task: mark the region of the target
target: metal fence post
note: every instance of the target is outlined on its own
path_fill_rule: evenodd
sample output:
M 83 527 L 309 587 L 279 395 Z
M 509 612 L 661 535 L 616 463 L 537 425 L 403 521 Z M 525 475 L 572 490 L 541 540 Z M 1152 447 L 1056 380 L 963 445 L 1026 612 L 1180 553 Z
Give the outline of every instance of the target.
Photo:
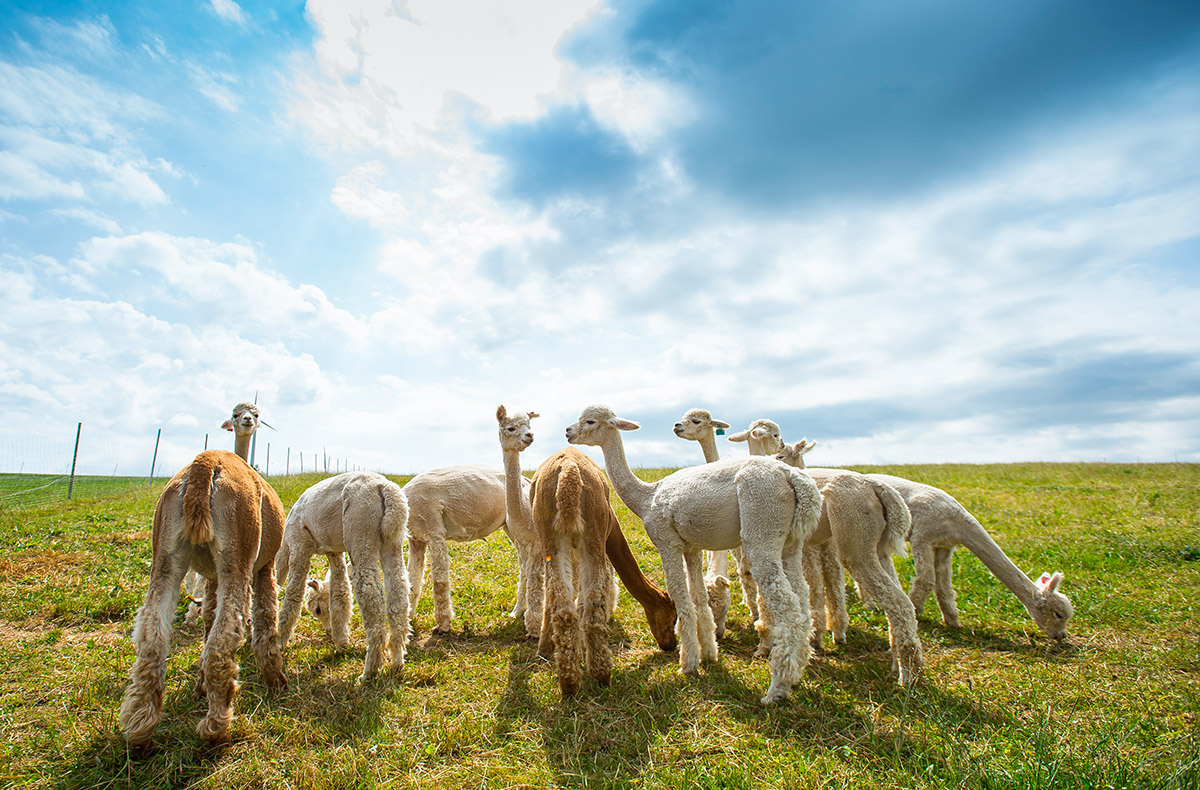
M 158 449 L 161 436 L 161 427 L 157 432 L 155 445 L 149 479 L 148 487 L 152 487 L 153 481 L 154 470 L 156 463 Z
M 82 423 L 81 422 L 77 424 L 77 432 L 74 449 L 68 491 L 68 500 L 72 497 L 79 443 Z
M 266 451 L 266 457 L 264 473 L 264 477 L 269 476 L 270 447 L 270 443 L 268 441 Z

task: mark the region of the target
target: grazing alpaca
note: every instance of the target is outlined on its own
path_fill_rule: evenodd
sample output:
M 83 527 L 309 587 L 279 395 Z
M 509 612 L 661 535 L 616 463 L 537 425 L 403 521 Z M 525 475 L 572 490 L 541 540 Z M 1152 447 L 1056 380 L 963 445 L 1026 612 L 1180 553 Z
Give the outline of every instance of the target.
M 771 684 L 761 702 L 768 704 L 784 699 L 799 679 L 809 659 L 807 590 L 800 567 L 802 543 L 815 527 L 820 513 L 820 495 L 810 478 L 770 459 L 754 457 L 682 469 L 651 485 L 639 479 L 629 469 L 619 431 L 638 429 L 638 424 L 619 418 L 606 406 L 590 406 L 565 431 L 569 443 L 601 446 L 611 481 L 618 495 L 642 521 L 661 556 L 668 589 L 677 607 L 681 672 L 696 673 L 701 660 L 716 660 L 715 627 L 702 576 L 701 553 L 704 549 L 722 550 L 742 545 L 762 596 L 764 628 L 770 628 L 775 643 L 770 655 Z
M 1063 579 L 1063 573 L 1043 574 L 1036 584 L 1014 564 L 974 517 L 948 493 L 935 487 L 888 475 L 870 474 L 868 478 L 892 485 L 905 500 L 912 514 L 910 539 L 915 573 L 909 597 L 917 613 L 921 612 L 931 591 L 935 593 L 946 626 L 958 627 L 958 615 L 952 581 L 954 548 L 961 544 L 975 554 L 994 575 L 1012 591 L 1038 626 L 1051 638 L 1061 641 L 1066 635 L 1066 627 L 1073 614 L 1072 603 L 1058 589 Z
M 453 616 L 450 583 L 448 540 L 461 542 L 482 539 L 503 527 L 517 551 L 519 564 L 517 601 L 509 616 L 524 616 L 527 636 L 536 637 L 540 632 L 540 607 L 528 607 L 529 587 L 541 584 L 543 562 L 535 533 L 530 525 L 507 521 L 506 478 L 502 471 L 479 465 L 464 465 L 432 470 L 415 476 L 404 488 L 409 506 L 408 576 L 410 588 L 410 616 L 414 617 L 422 592 L 427 550 L 429 554 L 436 634 L 450 633 Z M 518 481 L 524 491 L 528 491 L 529 481 L 521 476 Z M 534 589 L 534 597 L 540 596 L 540 590 Z
M 851 572 L 862 589 L 879 603 L 889 623 L 889 635 L 894 669 L 898 670 L 900 683 L 907 686 L 915 680 L 923 664 L 923 656 L 913 607 L 895 577 L 892 555 L 904 553 L 904 538 L 911 524 L 908 508 L 899 493 L 888 485 L 851 471 L 838 469 L 805 468 L 824 496 L 820 524 L 806 545 L 806 549 L 828 543 L 836 549 L 836 555 L 825 555 L 821 571 L 813 577 L 825 580 L 825 592 L 840 609 L 831 617 L 835 640 L 841 635 L 844 642 L 845 616 L 844 579 L 832 566 L 838 562 Z M 778 459 L 792 465 L 801 459 L 793 451 L 805 443 L 801 442 L 779 454 Z
M 224 426 L 236 434 L 235 453 L 205 450 L 167 483 L 157 503 L 153 520 L 150 583 L 145 602 L 137 613 L 132 637 L 137 653 L 119 715 L 119 726 L 130 747 L 139 750 L 148 746 L 161 714 L 167 656 L 180 583 L 190 565 L 208 580 L 202 611 L 206 635 L 198 690 L 207 696 L 209 710 L 196 729 L 204 741 L 228 742 L 238 667 L 235 654 L 245 639 L 246 620 L 252 619 L 251 642 L 269 691 L 287 689 L 276 630 L 277 595 L 273 560 L 283 534 L 284 512 L 277 494 L 246 462 L 251 437 L 259 424 L 258 409 L 253 404 L 239 403 Z
M 537 469 L 531 489 L 533 519 L 545 557 L 546 591 L 538 654 L 546 658 L 554 653 L 562 696 L 574 696 L 582 679 L 584 663 L 588 674 L 603 686 L 609 685 L 613 659 L 607 639 L 611 597 L 611 570 L 606 555 L 608 532 L 615 519 L 609 503 L 608 485 L 599 467 L 576 448 L 566 448 L 552 455 Z M 578 571 L 579 590 L 575 591 L 576 567 Z
M 402 669 L 409 632 L 409 585 L 403 559 L 403 545 L 408 517 L 407 497 L 401 487 L 380 474 L 371 472 L 348 472 L 320 481 L 303 492 L 288 513 L 281 550 L 276 558 L 276 575 L 287 578 L 284 600 L 279 613 L 279 637 L 281 649 L 287 643 L 299 617 L 313 553 L 329 555 L 331 570 L 336 566 L 332 558 L 348 553 L 357 571 L 353 579 L 354 599 L 359 603 L 366 639 L 366 656 L 361 680 L 371 679 L 388 659 L 393 667 Z M 345 647 L 349 642 L 350 598 L 345 572 L 331 574 L 330 633 L 337 648 Z

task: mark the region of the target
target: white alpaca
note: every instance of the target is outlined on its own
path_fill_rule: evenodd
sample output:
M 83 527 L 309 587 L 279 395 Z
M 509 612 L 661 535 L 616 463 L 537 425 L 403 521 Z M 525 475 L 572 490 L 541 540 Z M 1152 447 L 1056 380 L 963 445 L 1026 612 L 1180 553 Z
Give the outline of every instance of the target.
M 207 579 L 202 615 L 205 626 L 205 643 L 200 662 L 199 693 L 207 697 L 208 711 L 196 729 L 203 740 L 218 743 L 228 742 L 238 672 L 236 655 L 245 638 L 247 620 L 252 624 L 251 642 L 268 690 L 279 691 L 287 689 L 276 630 L 277 593 L 273 561 L 283 533 L 284 512 L 276 492 L 246 463 L 251 438 L 261 421 L 255 404 L 239 403 L 223 426 L 235 433 L 235 453 L 213 450 L 202 452 L 166 484 L 155 507 L 152 536 L 152 560 L 149 589 L 134 621 L 133 640 L 137 654 L 119 714 L 119 726 L 131 749 L 141 750 L 148 746 L 161 715 L 166 665 L 180 585 L 189 566 Z
M 1012 591 L 1038 626 L 1051 638 L 1061 641 L 1066 635 L 1066 627 L 1074 612 L 1069 599 L 1057 590 L 1063 579 L 1063 573 L 1045 574 L 1035 583 L 1014 564 L 970 512 L 949 494 L 935 487 L 888 475 L 870 474 L 869 478 L 889 484 L 903 496 L 912 514 L 910 540 L 915 572 L 909 597 L 916 611 L 921 612 L 931 591 L 935 593 L 946 626 L 958 627 L 958 614 L 952 582 L 954 549 L 961 544 L 975 554 L 994 575 Z
M 409 586 L 403 558 L 403 545 L 408 517 L 407 497 L 401 487 L 382 475 L 371 472 L 347 472 L 321 481 L 304 491 L 289 511 L 282 546 L 276 560 L 276 576 L 287 577 L 286 593 L 279 614 L 279 635 L 281 648 L 287 643 L 299 617 L 304 598 L 312 555 L 319 553 L 329 556 L 331 570 L 341 563 L 334 560 L 347 552 L 357 571 L 354 578 L 354 597 L 361 611 L 366 640 L 366 656 L 361 680 L 371 679 L 387 661 L 398 670 L 403 667 L 409 631 Z M 351 608 L 348 579 L 343 571 L 331 575 L 330 633 L 337 648 L 348 646 Z
M 517 599 L 510 617 L 523 617 L 527 636 L 537 638 L 540 634 L 543 563 L 536 535 L 528 523 L 510 523 L 507 518 L 506 477 L 503 471 L 480 465 L 463 465 L 433 470 L 415 476 L 405 487 L 409 505 L 408 575 L 410 587 L 410 613 L 413 617 L 422 593 L 427 550 L 429 556 L 436 634 L 450 633 L 453 616 L 450 582 L 448 541 L 466 542 L 485 538 L 502 527 L 517 550 L 519 567 Z M 523 498 L 528 498 L 529 480 L 518 475 Z M 540 604 L 529 606 L 530 595 Z
M 651 485 L 634 476 L 626 460 L 620 431 L 638 429 L 638 424 L 619 418 L 606 406 L 589 406 L 565 432 L 568 442 L 601 447 L 609 476 L 618 496 L 640 518 L 661 556 L 668 590 L 676 605 L 681 672 L 696 673 L 702 660 L 716 660 L 715 626 L 704 585 L 701 563 L 703 549 L 726 550 L 741 545 L 760 590 L 764 627 L 772 629 L 773 647 L 770 654 L 771 684 L 761 702 L 768 704 L 784 699 L 800 677 L 810 658 L 808 594 L 801 570 L 801 550 L 804 540 L 817 527 L 822 497 L 809 477 L 767 458 L 736 459 L 682 469 Z
M 836 553 L 822 555 L 819 562 L 806 567 L 810 580 L 823 579 L 827 600 L 827 619 L 837 641 L 843 641 L 847 620 L 845 613 L 844 578 L 838 569 L 843 566 L 853 574 L 861 589 L 878 602 L 889 622 L 889 633 L 894 669 L 898 669 L 900 682 L 906 686 L 914 681 L 923 663 L 923 652 L 918 638 L 915 614 L 895 575 L 892 555 L 904 555 L 904 538 L 911 525 L 911 516 L 902 496 L 887 484 L 848 470 L 805 467 L 805 472 L 815 480 L 823 496 L 821 523 L 805 548 L 831 543 Z M 777 457 L 790 465 L 802 462 L 803 441 L 786 447 Z M 821 631 L 819 622 L 813 638 L 820 639 Z
M 201 615 L 203 598 L 205 594 L 206 581 L 194 569 L 189 568 L 185 575 L 183 583 L 184 593 L 188 600 L 184 621 L 186 625 L 192 625 L 198 621 Z

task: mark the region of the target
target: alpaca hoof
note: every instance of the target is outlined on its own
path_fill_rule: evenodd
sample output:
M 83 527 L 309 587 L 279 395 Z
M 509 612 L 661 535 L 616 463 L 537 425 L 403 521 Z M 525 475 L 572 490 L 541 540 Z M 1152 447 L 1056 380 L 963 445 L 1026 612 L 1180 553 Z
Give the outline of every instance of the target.
M 206 718 L 201 720 L 197 728 L 197 732 L 201 739 L 210 745 L 219 746 L 228 744 L 231 742 L 228 723 L 222 724 Z
M 847 637 L 844 633 L 839 635 L 835 634 L 833 638 L 835 644 L 840 645 L 845 645 L 847 642 Z
M 266 678 L 267 691 L 272 694 L 281 694 L 286 693 L 289 689 L 289 684 L 286 677 L 280 676 L 273 678 Z
M 789 695 L 789 689 L 768 689 L 766 695 L 760 700 L 760 704 L 764 706 L 770 706 L 787 699 Z
M 131 759 L 140 760 L 155 754 L 159 749 L 154 745 L 153 740 L 148 740 L 136 742 L 127 742 L 127 749 Z
M 951 628 L 961 628 L 957 617 L 952 617 L 950 618 L 944 618 L 944 626 Z

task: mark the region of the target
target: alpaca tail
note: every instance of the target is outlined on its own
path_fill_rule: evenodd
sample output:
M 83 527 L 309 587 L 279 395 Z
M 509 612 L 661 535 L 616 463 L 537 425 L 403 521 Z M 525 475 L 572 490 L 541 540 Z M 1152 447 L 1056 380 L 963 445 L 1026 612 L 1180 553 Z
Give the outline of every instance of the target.
M 407 498 L 402 489 L 394 485 L 381 484 L 377 487 L 383 504 L 383 513 L 380 528 L 381 537 L 390 542 L 401 543 L 405 538 L 409 513 Z
M 891 486 L 885 483 L 867 478 L 871 485 L 884 510 L 886 527 L 878 545 L 890 555 L 902 557 L 907 555 L 905 544 L 911 531 L 911 514 L 902 496 Z
M 796 505 L 790 530 L 789 538 L 793 539 L 806 540 L 816 529 L 820 516 L 822 504 L 822 496 L 816 484 L 810 476 L 794 467 L 779 465 L 786 470 L 789 483 L 795 495 Z
M 195 545 L 205 544 L 213 540 L 213 528 L 210 501 L 213 482 L 220 471 L 219 458 L 214 454 L 207 451 L 196 456 L 188 470 L 186 486 L 183 497 L 184 531 L 184 539 Z
M 565 459 L 558 474 L 556 486 L 556 496 L 557 511 L 554 518 L 553 529 L 557 534 L 584 534 L 582 507 L 582 474 L 577 464 L 569 459 Z

